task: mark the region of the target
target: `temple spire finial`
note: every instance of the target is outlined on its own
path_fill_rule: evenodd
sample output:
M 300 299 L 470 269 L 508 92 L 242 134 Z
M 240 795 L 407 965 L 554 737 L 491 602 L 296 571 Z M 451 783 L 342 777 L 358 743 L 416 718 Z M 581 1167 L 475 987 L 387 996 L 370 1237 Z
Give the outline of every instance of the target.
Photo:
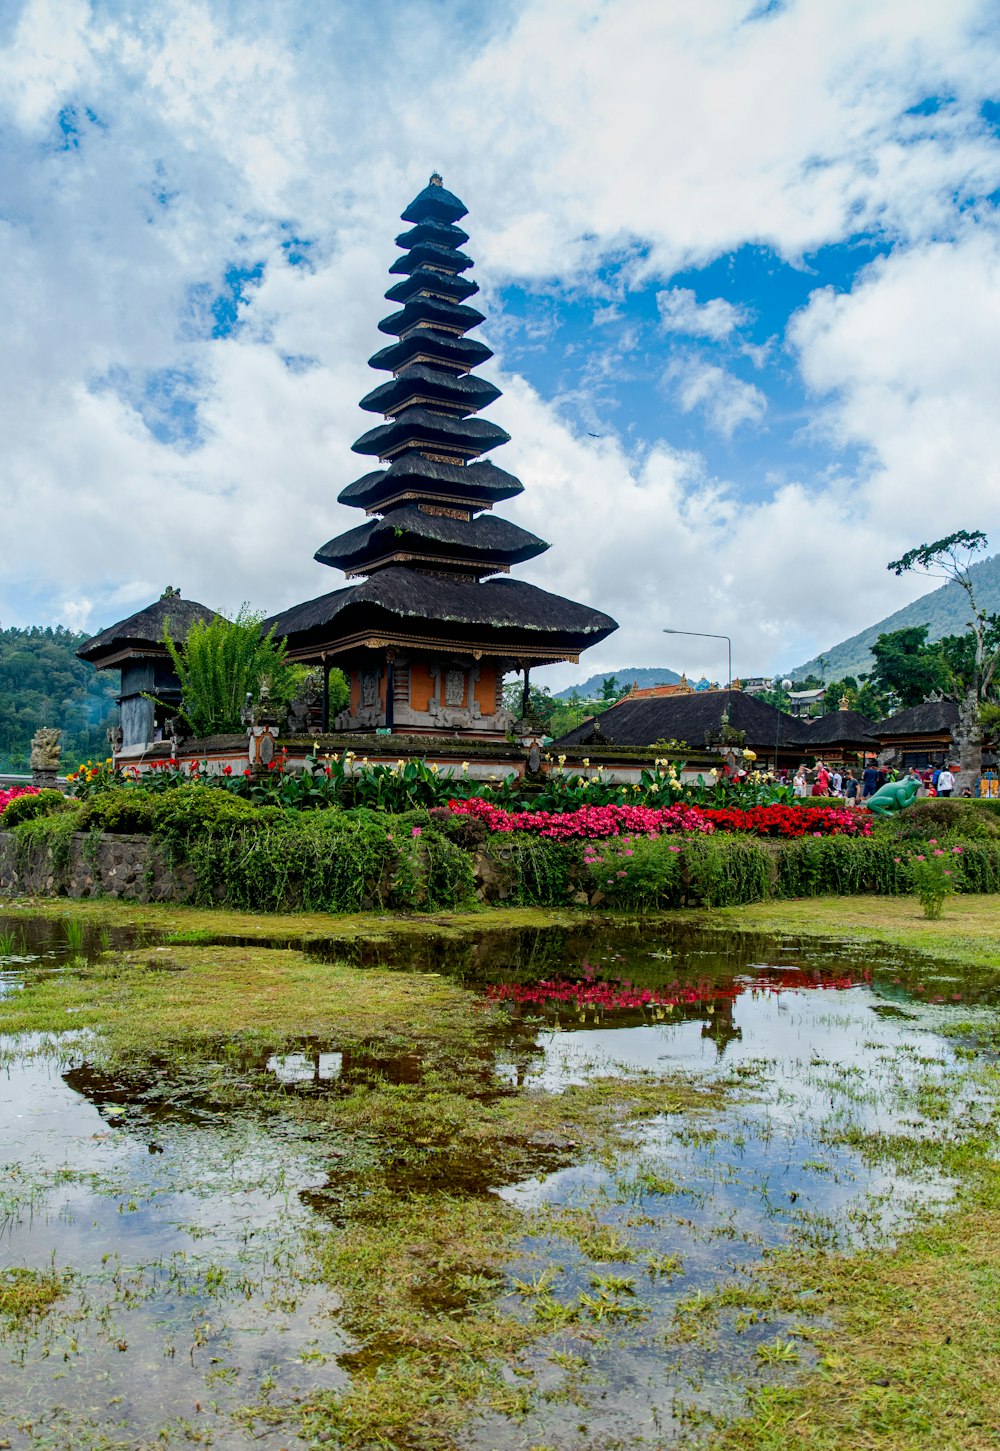
M 436 186 L 443 187 L 443 179 L 440 173 L 436 171 L 429 177 L 429 184 Z

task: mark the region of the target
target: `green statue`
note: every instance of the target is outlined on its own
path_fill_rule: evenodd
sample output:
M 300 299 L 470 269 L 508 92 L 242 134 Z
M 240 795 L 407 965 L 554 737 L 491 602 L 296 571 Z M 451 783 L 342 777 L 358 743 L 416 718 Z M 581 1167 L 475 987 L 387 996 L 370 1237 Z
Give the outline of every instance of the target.
M 912 776 L 900 781 L 890 782 L 884 785 L 869 798 L 866 804 L 870 812 L 881 817 L 891 817 L 912 804 L 918 793 L 922 782 Z

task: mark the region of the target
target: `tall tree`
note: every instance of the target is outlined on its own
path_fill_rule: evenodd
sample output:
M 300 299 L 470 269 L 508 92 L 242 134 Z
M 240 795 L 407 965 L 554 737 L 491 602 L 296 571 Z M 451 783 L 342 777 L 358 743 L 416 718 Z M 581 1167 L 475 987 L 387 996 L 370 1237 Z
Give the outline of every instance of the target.
M 959 530 L 937 541 L 915 547 L 887 566 L 898 576 L 907 571 L 944 579 L 958 586 L 966 594 L 971 618 L 968 623 L 972 641 L 971 659 L 964 659 L 960 673 L 952 667 L 953 688 L 959 699 L 959 720 L 956 736 L 960 767 L 958 788 L 969 785 L 982 774 L 983 708 L 993 697 L 1000 660 L 1000 644 L 994 618 L 979 606 L 970 570 L 976 556 L 988 548 L 985 532 Z
M 871 648 L 875 662 L 871 680 L 884 692 L 892 692 L 904 709 L 917 705 L 934 695 L 940 695 L 947 685 L 947 673 L 939 649 L 927 644 L 928 625 L 908 627 L 881 635 Z

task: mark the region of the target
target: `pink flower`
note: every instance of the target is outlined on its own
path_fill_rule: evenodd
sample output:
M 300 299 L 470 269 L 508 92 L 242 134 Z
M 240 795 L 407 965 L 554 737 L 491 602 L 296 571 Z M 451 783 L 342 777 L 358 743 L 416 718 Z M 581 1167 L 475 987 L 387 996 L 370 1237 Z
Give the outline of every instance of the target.
M 962 846 L 956 846 L 952 848 L 952 854 L 962 854 L 963 850 Z
M 919 862 L 924 862 L 926 859 L 924 855 L 917 854 L 914 859 Z
M 411 830 L 411 838 L 419 838 L 422 834 L 422 828 L 418 826 L 414 826 Z
M 932 853 L 936 857 L 941 857 L 946 853 L 942 849 L 938 848 Z

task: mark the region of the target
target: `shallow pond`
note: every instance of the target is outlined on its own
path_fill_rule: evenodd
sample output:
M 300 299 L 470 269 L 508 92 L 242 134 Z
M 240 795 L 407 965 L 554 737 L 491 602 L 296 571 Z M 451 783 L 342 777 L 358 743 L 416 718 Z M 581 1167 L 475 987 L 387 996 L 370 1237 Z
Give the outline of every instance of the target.
M 865 949 L 678 928 L 483 932 L 462 940 L 304 945 L 310 954 L 372 968 L 447 974 L 468 990 L 470 1009 L 493 1014 L 467 1079 L 470 1109 L 515 1095 L 563 1096 L 601 1080 L 685 1080 L 720 1090 L 710 1109 L 653 1113 L 629 1129 L 612 1157 L 562 1137 L 527 1178 L 436 1160 L 433 1176 L 394 1168 L 394 1189 L 494 1197 L 524 1214 L 517 1256 L 489 1293 L 498 1311 L 545 1328 L 518 1363 L 519 1417 L 485 1412 L 462 1429 L 456 1444 L 475 1448 L 669 1446 L 706 1415 L 737 1407 L 746 1383 L 786 1374 L 809 1355 L 797 1333 L 802 1311 L 749 1315 L 721 1302 L 715 1292 L 785 1244 L 826 1249 L 878 1243 L 952 1191 L 947 1181 L 869 1152 L 872 1135 L 939 1136 L 990 1112 L 952 1028 L 993 1019 L 994 983 L 869 945 Z M 308 1109 L 372 1083 L 418 1088 L 432 1069 L 426 1054 L 394 1041 L 336 1042 L 303 1033 L 301 1040 L 225 1049 L 181 1070 L 167 1058 L 108 1073 L 81 1040 L 0 1039 L 0 1268 L 59 1273 L 65 1293 L 42 1318 L 0 1328 L 0 1438 L 13 1446 L 301 1446 L 301 1407 L 346 1387 L 364 1349 L 338 1319 L 338 1292 L 311 1277 L 308 1245 L 312 1232 L 336 1233 L 346 1183 L 370 1170 L 382 1147 L 371 1134 L 341 1135 Z M 0 994 L 15 995 L 40 974 L 74 971 L 73 963 L 135 940 L 21 917 L 0 924 Z M 242 1081 L 270 1094 L 240 1105 Z

